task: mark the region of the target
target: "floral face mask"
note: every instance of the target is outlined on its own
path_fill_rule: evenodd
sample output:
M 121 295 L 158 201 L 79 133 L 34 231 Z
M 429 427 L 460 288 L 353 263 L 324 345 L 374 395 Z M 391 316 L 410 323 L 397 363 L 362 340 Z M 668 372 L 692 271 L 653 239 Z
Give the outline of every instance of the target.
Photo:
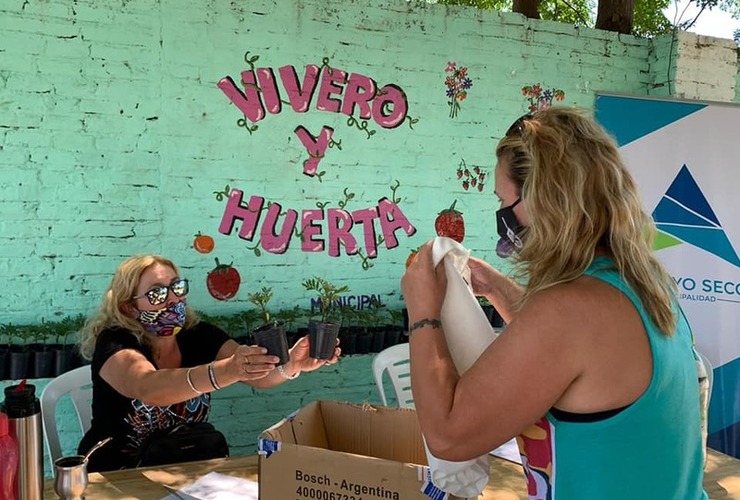
M 148 331 L 162 337 L 171 336 L 175 335 L 181 331 L 185 321 L 186 311 L 186 307 L 184 302 L 179 302 L 167 307 L 153 311 L 140 311 L 137 319 L 142 326 Z

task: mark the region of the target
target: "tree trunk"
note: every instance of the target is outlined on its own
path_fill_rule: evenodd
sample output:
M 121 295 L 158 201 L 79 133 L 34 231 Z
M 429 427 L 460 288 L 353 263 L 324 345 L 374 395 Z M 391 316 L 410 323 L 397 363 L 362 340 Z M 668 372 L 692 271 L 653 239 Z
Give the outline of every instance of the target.
M 513 0 L 512 12 L 520 13 L 524 15 L 528 18 L 536 19 L 540 19 L 540 15 L 538 9 L 540 0 Z
M 599 0 L 596 23 L 595 28 L 602 29 L 610 31 L 614 31 L 625 34 L 630 34 L 632 31 L 635 0 Z

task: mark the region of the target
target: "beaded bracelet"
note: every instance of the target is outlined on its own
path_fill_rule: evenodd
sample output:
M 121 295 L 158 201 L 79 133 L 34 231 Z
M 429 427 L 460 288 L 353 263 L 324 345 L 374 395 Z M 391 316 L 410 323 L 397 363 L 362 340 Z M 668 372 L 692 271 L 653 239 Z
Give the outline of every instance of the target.
M 192 391 L 196 393 L 197 394 L 203 394 L 203 392 L 198 390 L 194 385 L 191 378 L 191 372 L 194 368 L 195 367 L 191 367 L 187 370 L 186 375 L 186 379 L 188 384 Z
M 296 378 L 300 375 L 301 371 L 300 370 L 294 374 L 295 375 L 290 376 L 286 373 L 283 367 L 283 365 L 279 365 L 278 364 L 277 369 L 280 375 L 284 378 L 288 380 L 292 380 Z
M 216 379 L 214 368 L 214 362 L 212 362 L 208 364 L 208 373 L 210 382 L 214 389 L 215 390 L 220 390 L 221 388 Z

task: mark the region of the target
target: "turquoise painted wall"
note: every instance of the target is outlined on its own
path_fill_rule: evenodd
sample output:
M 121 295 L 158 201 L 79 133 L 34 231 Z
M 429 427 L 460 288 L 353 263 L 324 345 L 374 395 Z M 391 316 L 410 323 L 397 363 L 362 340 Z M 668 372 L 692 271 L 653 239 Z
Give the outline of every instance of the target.
M 360 0 L 209 2 L 174 0 L 99 1 L 73 3 L 33 0 L 5 3 L 0 9 L 1 53 L 0 98 L 0 276 L 3 311 L 0 322 L 29 323 L 92 311 L 118 263 L 131 253 L 158 252 L 173 258 L 193 282 L 190 304 L 209 313 L 231 313 L 250 307 L 245 296 L 265 284 L 274 288 L 273 309 L 310 303 L 299 281 L 316 274 L 351 286 L 353 296 L 376 294 L 389 306 L 400 307 L 399 280 L 408 251 L 434 236 L 435 215 L 456 200 L 467 225 L 466 245 L 479 255 L 495 261 L 492 217 L 497 205 L 492 192 L 493 148 L 502 133 L 529 105 L 520 88 L 535 84 L 564 91 L 566 104 L 591 107 L 597 90 L 645 95 L 651 90 L 648 41 L 546 21 L 529 21 L 519 15 L 405 2 Z M 245 116 L 216 85 L 228 76 L 242 92 L 242 74 L 251 68 L 272 68 L 282 111 L 267 110 L 254 131 L 237 125 Z M 370 117 L 363 132 L 360 106 L 345 114 L 324 110 L 350 93 L 366 91 L 370 79 L 385 90 L 371 101 L 403 95 L 407 106 L 405 120 L 395 128 L 386 128 Z M 335 83 L 335 91 L 318 85 L 304 113 L 293 110 L 279 68 L 293 66 L 301 86 L 307 66 L 324 64 L 335 70 L 327 78 L 347 76 L 352 84 Z M 227 235 L 219 232 L 228 197 L 217 194 L 227 186 L 249 197 L 265 198 L 253 239 L 239 238 L 240 220 Z M 205 282 L 216 258 L 237 268 L 242 282 L 233 300 L 219 302 L 210 295 Z M 284 253 L 266 251 L 267 204 L 280 205 L 279 231 L 293 209 L 298 221 Z M 455 118 L 450 118 L 445 70 L 451 60 L 466 68 L 471 84 Z M 315 138 L 323 128 L 332 129 L 333 147 L 305 147 L 295 130 L 302 126 Z M 456 177 L 462 162 L 486 174 L 483 192 Z M 313 251 L 303 250 L 299 233 L 304 213 L 314 217 Z M 215 249 L 206 255 L 191 246 L 198 231 L 214 237 Z M 304 174 L 304 161 L 323 150 L 316 176 Z M 376 114 L 401 114 L 403 100 L 394 107 L 377 105 Z M 384 238 L 370 259 L 369 219 L 377 239 Z M 268 105 L 270 84 L 258 79 Z M 373 213 L 379 207 L 393 211 L 388 215 Z M 338 245 L 338 257 L 330 256 L 331 246 Z
M 653 39 L 650 45 L 648 59 L 650 67 L 651 81 L 648 87 L 648 91 L 647 95 L 658 97 L 670 97 L 675 91 L 675 80 L 677 53 L 677 46 L 674 35 L 660 35 Z

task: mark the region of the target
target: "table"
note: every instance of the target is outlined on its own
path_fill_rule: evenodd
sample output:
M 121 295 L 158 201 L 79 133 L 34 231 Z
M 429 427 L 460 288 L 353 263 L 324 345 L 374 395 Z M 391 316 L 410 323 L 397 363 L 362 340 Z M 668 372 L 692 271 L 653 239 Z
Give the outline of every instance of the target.
M 257 480 L 258 470 L 258 456 L 252 455 L 164 466 L 100 473 L 90 473 L 90 483 L 85 493 L 86 500 L 108 499 L 113 500 L 160 500 L 169 494 L 162 485 L 180 488 L 190 484 L 203 475 L 212 471 L 253 480 Z M 710 499 L 740 499 L 740 460 L 709 449 L 704 484 Z M 480 500 L 518 500 L 527 498 L 521 465 L 496 457 L 491 458 L 491 480 Z M 53 489 L 53 481 L 45 481 L 44 499 L 56 499 Z

